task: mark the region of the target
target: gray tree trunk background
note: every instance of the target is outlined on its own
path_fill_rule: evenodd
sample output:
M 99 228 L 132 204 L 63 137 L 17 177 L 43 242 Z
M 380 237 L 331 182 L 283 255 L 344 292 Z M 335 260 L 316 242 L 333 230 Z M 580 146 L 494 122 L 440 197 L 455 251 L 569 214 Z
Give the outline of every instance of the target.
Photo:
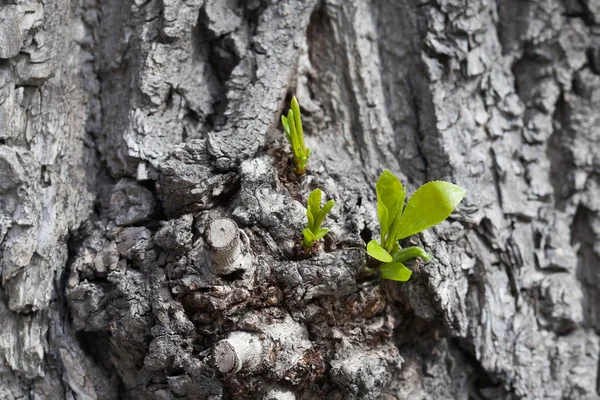
M 0 0 L 0 399 L 600 399 L 600 0 Z M 466 187 L 468 195 L 448 221 L 406 242 L 420 244 L 432 255 L 431 263 L 410 263 L 414 277 L 406 284 L 367 279 L 360 273 L 366 262 L 365 243 L 378 235 L 374 182 L 385 167 L 407 184 L 410 193 L 427 180 L 444 179 Z M 295 179 L 279 118 L 293 93 L 301 100 L 307 144 L 313 151 L 307 175 Z M 325 224 L 331 230 L 316 253 L 307 256 L 298 251 L 307 195 L 317 186 L 337 202 Z M 206 227 L 221 216 L 232 219 L 242 231 L 232 233 L 238 259 L 219 253 L 218 231 L 209 232 Z

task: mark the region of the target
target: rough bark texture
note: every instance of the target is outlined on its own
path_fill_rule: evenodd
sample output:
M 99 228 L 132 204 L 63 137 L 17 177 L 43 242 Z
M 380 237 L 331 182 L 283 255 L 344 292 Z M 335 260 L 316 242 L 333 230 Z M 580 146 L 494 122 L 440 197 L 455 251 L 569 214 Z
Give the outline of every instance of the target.
M 596 0 L 246 0 L 0 0 L 0 399 L 452 399 L 600 399 L 600 2 Z M 426 181 L 443 178 L 465 187 L 469 194 L 449 221 L 407 241 L 423 245 L 433 257 L 428 264 L 412 263 L 413 277 L 407 284 L 364 279 L 365 243 L 377 235 L 374 183 L 381 169 L 388 168 L 413 190 Z M 313 150 L 307 175 L 295 178 L 278 116 L 293 93 L 301 100 L 308 147 Z M 317 186 L 337 202 L 325 224 L 330 232 L 314 254 L 304 255 L 298 247 L 308 193 Z M 206 230 L 218 218 L 226 218 L 227 240 Z

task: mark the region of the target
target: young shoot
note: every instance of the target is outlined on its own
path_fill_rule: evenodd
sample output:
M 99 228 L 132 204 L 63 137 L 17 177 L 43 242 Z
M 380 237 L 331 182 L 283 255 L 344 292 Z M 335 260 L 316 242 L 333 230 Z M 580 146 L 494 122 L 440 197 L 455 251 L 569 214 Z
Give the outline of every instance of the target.
M 283 127 L 287 138 L 290 144 L 294 157 L 294 173 L 299 176 L 304 174 L 306 171 L 306 166 L 311 150 L 305 147 L 300 108 L 298 102 L 294 95 L 291 102 L 291 108 L 288 112 L 287 117 L 283 115 L 281 118 Z
M 410 198 L 405 206 L 406 189 L 397 178 L 389 170 L 384 170 L 380 176 L 376 185 L 378 218 L 380 223 L 380 230 L 381 242 L 372 239 L 367 245 L 367 253 L 372 257 L 383 263 L 378 267 L 382 278 L 399 281 L 407 281 L 412 273 L 403 263 L 417 257 L 429 262 L 430 257 L 421 247 L 410 247 L 403 249 L 399 246 L 398 241 L 420 232 L 442 222 L 447 218 L 466 195 L 466 190 L 454 184 L 442 181 L 429 182 L 420 187 Z
M 309 196 L 307 207 L 308 226 L 302 232 L 304 237 L 303 241 L 303 245 L 306 250 L 312 247 L 316 241 L 322 238 L 327 234 L 328 230 L 327 228 L 321 228 L 321 225 L 325 217 L 334 205 L 336 203 L 332 200 L 327 201 L 321 209 L 321 200 L 322 194 L 321 190 L 317 188 L 318 189 L 313 190 Z

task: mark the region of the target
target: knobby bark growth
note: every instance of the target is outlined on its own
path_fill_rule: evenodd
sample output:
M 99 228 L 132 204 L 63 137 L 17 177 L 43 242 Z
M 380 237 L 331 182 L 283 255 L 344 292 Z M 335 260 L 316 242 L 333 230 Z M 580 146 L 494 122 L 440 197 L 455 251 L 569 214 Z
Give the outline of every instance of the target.
M 600 9 L 596 1 L 570 0 L 318 0 L 0 0 L 0 399 L 264 399 L 442 399 L 599 398 L 600 310 Z M 364 245 L 378 233 L 374 184 L 381 169 L 390 168 L 411 190 L 434 178 L 455 182 L 468 190 L 468 195 L 450 221 L 405 242 L 423 246 L 433 257 L 428 264 L 412 263 L 413 278 L 404 284 L 360 279 L 366 260 Z M 295 178 L 279 117 L 293 93 L 302 103 L 307 146 L 313 150 L 306 176 Z M 337 202 L 325 223 L 330 233 L 313 255 L 300 252 L 306 197 L 317 186 Z

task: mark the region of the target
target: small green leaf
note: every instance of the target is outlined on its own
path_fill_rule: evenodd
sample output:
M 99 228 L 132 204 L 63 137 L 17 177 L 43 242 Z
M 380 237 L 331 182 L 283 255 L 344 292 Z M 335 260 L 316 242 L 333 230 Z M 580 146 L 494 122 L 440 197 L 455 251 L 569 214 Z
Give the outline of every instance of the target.
M 320 226 L 324 220 L 324 219 L 327 214 L 331 209 L 334 206 L 335 202 L 334 200 L 329 200 L 323 207 L 320 211 L 317 218 L 315 220 L 315 224 L 317 227 L 321 227 Z
M 308 208 L 311 212 L 316 221 L 320 211 L 321 207 L 321 202 L 322 194 L 321 190 L 317 188 L 310 193 L 308 200 Z
M 299 144 L 298 137 L 296 129 L 294 122 L 294 112 L 290 109 L 287 116 L 288 124 L 290 129 L 291 143 L 292 150 L 295 158 L 301 158 L 301 148 Z
M 291 108 L 294 114 L 294 122 L 298 136 L 298 142 L 303 149 L 305 145 L 304 140 L 303 130 L 301 118 L 301 114 L 299 104 L 295 96 L 293 96 L 291 103 Z
M 307 214 L 308 222 L 307 227 L 312 230 L 314 227 L 314 217 L 311 211 L 310 212 L 310 208 L 311 207 L 307 208 Z
M 386 169 L 381 174 L 376 185 L 376 188 L 378 200 L 384 204 L 388 211 L 388 226 L 399 212 L 400 214 L 404 201 L 404 191 L 401 182 L 390 171 Z
M 379 223 L 380 223 L 380 233 L 383 242 L 386 237 L 389 229 L 388 218 L 388 209 L 378 196 L 378 202 L 377 207 Z
M 286 117 L 287 116 L 282 115 L 281 118 L 282 124 L 285 132 L 287 133 L 291 132 L 290 131 L 288 120 Z
M 328 233 L 328 229 L 319 227 L 327 214 L 335 203 L 333 200 L 329 200 L 322 209 L 320 205 L 322 196 L 322 191 L 318 188 L 317 188 L 311 192 L 308 199 L 306 212 L 308 220 L 308 226 L 303 231 L 304 238 L 303 245 L 306 247 L 312 247 L 314 241 L 321 239 Z
M 386 249 L 392 250 L 393 246 L 397 244 L 398 238 L 395 236 L 399 230 L 401 225 L 402 215 L 403 215 L 404 203 L 396 214 L 393 221 L 389 221 L 390 225 L 387 240 L 385 244 Z M 403 187 L 402 192 L 402 200 L 403 204 L 406 194 L 406 189 L 407 188 Z
M 296 98 L 294 96 L 291 103 L 291 107 L 288 111 L 286 116 L 282 115 L 282 123 L 294 157 L 294 166 L 293 170 L 296 175 L 303 175 L 306 171 L 306 167 L 310 153 L 309 149 L 305 148 L 304 134 L 303 132 L 301 112 L 299 104 Z
M 316 232 L 315 237 L 314 241 L 315 240 L 318 240 L 322 238 L 328 233 L 329 229 L 327 228 L 321 228 Z
M 286 117 L 282 115 L 281 118 L 282 123 L 286 137 L 290 143 L 290 144 L 292 143 L 292 139 L 290 130 L 287 118 Z
M 423 250 L 421 247 L 411 246 L 398 251 L 393 254 L 393 258 L 395 262 L 404 262 L 416 258 L 420 258 L 425 261 L 429 261 L 430 257 L 428 253 Z
M 389 280 L 399 281 L 404 282 L 409 280 L 411 276 L 412 272 L 405 265 L 400 262 L 392 262 L 384 264 L 379 267 L 379 271 L 381 272 L 381 278 Z
M 371 240 L 367 245 L 367 253 L 372 257 L 382 262 L 388 263 L 393 260 L 392 256 L 374 240 Z
M 376 186 L 378 202 L 378 215 L 380 219 L 380 223 L 382 234 L 382 245 L 387 251 L 391 250 L 391 246 L 396 241 L 392 234 L 396 231 L 394 229 L 399 223 L 404 205 L 405 195 L 405 190 L 403 186 L 396 176 L 386 169 L 381 173 Z M 380 211 L 380 202 L 387 210 L 387 215 L 381 215 Z M 381 218 L 382 216 L 386 217 L 384 223 Z
M 454 184 L 442 181 L 433 181 L 422 186 L 410 197 L 394 238 L 402 239 L 420 232 L 433 226 L 445 220 L 452 212 L 464 197 L 467 193 L 464 189 Z
M 304 238 L 307 240 L 313 241 L 316 240 L 315 236 L 311 230 L 307 228 L 304 228 L 302 231 Z

